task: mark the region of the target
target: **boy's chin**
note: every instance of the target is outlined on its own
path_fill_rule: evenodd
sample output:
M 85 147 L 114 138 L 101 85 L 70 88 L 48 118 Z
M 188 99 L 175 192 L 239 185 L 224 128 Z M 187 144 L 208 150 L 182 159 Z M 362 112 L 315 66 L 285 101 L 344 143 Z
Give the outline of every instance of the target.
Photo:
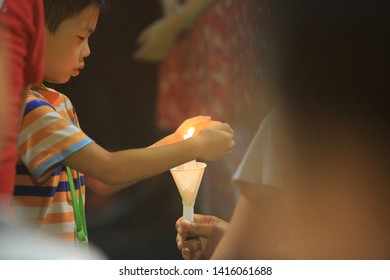
M 72 76 L 70 76 L 66 78 L 56 79 L 45 79 L 45 81 L 50 83 L 57 84 L 64 84 L 70 81 L 71 77 Z

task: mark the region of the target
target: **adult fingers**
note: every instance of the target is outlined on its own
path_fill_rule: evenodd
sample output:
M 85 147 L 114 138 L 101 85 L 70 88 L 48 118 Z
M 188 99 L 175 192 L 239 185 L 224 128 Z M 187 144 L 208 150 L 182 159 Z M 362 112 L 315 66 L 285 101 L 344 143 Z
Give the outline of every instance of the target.
M 213 224 L 194 222 L 190 223 L 190 222 L 184 219 L 182 219 L 178 221 L 181 229 L 182 227 L 183 232 L 187 233 L 189 237 L 190 236 L 204 236 L 206 237 L 211 236 L 215 228 L 215 224 Z
M 183 249 L 182 250 L 182 254 L 184 259 L 191 259 L 193 260 L 198 259 L 202 259 L 204 258 L 201 247 L 201 243 L 199 239 L 200 238 L 195 238 L 186 241 Z

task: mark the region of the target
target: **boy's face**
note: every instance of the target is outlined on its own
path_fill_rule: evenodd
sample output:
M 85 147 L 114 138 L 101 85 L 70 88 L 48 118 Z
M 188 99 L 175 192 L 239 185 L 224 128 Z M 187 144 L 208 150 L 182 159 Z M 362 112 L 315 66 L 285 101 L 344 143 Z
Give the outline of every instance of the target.
M 90 5 L 83 10 L 76 16 L 66 20 L 61 23 L 54 34 L 50 33 L 46 28 L 46 41 L 45 64 L 45 80 L 54 83 L 64 83 L 70 80 L 71 76 L 75 77 L 84 66 L 84 58 L 90 55 L 90 50 L 88 42 L 89 37 L 96 27 L 100 10 L 99 5 Z

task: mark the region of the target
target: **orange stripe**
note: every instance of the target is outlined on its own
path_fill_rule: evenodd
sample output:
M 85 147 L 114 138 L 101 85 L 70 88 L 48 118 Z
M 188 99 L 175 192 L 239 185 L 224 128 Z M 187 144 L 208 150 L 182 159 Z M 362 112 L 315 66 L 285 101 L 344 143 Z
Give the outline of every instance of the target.
M 74 114 L 73 112 L 73 108 L 70 108 L 66 110 L 66 114 L 70 117 L 73 118 Z
M 13 202 L 15 205 L 15 207 L 21 206 L 24 207 L 40 207 L 45 208 L 43 207 L 48 207 L 52 204 L 53 198 L 51 197 L 44 197 L 26 196 L 15 196 Z
M 38 186 L 53 187 L 57 187 L 60 179 L 60 175 L 55 176 L 51 176 L 50 179 L 43 183 L 40 183 L 35 180 L 34 179 L 32 176 L 26 175 L 17 175 L 15 181 L 15 185 L 32 186 Z
M 39 186 L 42 184 L 40 184 L 34 180 L 33 180 L 31 176 L 27 175 L 17 175 L 15 179 L 15 185 L 32 186 Z
M 50 235 L 53 236 L 55 238 L 68 241 L 73 241 L 77 240 L 75 238 L 75 233 L 73 232 L 66 232 L 68 233 L 54 234 Z
M 21 128 L 22 129 L 26 128 L 27 127 L 32 123 L 42 116 L 50 112 L 54 112 L 54 111 L 51 107 L 45 106 L 41 106 L 34 109 L 34 114 L 30 113 L 24 116 L 22 121 Z M 38 98 L 37 98 L 33 98 L 36 100 L 42 100 Z
M 47 101 L 48 102 L 52 105 L 56 107 L 58 107 L 60 103 L 60 99 L 61 95 L 59 92 L 52 89 L 48 90 L 40 88 L 38 91 Z
M 73 212 L 64 212 L 62 213 L 50 213 L 45 217 L 44 224 L 62 223 L 69 222 L 74 222 L 74 216 Z

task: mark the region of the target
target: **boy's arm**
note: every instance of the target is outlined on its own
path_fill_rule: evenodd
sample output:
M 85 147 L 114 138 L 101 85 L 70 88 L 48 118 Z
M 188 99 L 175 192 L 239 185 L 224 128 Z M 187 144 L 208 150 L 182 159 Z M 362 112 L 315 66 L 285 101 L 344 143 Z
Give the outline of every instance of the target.
M 115 152 L 110 152 L 95 143 L 91 143 L 73 154 L 62 161 L 62 163 L 85 174 L 87 177 L 91 177 L 109 185 L 117 185 L 114 190 L 117 191 L 143 179 L 162 173 L 174 167 L 194 159 L 199 158 L 216 161 L 220 159 L 231 151 L 235 144 L 233 140 L 233 136 L 230 126 L 226 124 L 223 124 L 202 130 L 199 134 L 186 140 L 178 142 L 173 144 L 156 147 L 132 149 Z
M 132 184 L 116 184 L 118 185 L 108 184 L 93 178 L 84 175 L 85 181 L 85 185 L 96 194 L 101 196 L 105 196 L 113 194 L 131 185 Z

